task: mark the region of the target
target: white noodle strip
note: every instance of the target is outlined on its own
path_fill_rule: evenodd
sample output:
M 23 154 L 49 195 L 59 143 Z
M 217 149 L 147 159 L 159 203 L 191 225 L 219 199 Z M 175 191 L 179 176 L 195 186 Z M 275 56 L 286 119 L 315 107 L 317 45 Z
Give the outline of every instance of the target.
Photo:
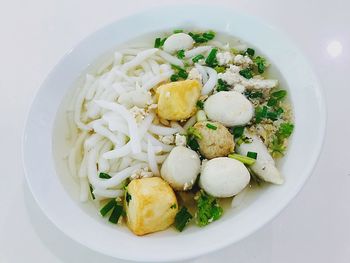
M 115 70 L 114 72 L 116 75 L 117 76 L 123 79 L 130 84 L 134 85 L 133 84 L 135 83 L 136 79 L 138 79 L 137 77 L 135 78 L 136 77 L 131 77 L 127 75 L 123 72 L 119 70 Z
M 187 58 L 191 58 L 200 54 L 202 54 L 212 49 L 212 46 L 200 46 L 198 47 L 197 47 L 187 51 L 185 51 L 185 57 Z
M 148 61 L 152 71 L 154 75 L 159 75 L 161 74 L 160 70 L 160 66 L 159 65 L 155 60 L 151 59 L 148 60 Z
M 173 64 L 183 68 L 184 66 L 183 61 L 171 55 L 164 51 L 160 50 L 156 53 L 160 56 L 165 60 L 171 64 Z
M 149 49 L 138 53 L 135 58 L 128 62 L 123 65 L 122 65 L 121 69 L 124 71 L 127 71 L 139 65 L 145 60 L 154 54 L 159 50 L 155 48 L 151 49 Z
M 140 53 L 140 49 L 126 48 L 127 49 L 122 49 L 120 52 L 121 54 L 126 55 L 131 55 L 135 56 Z
M 223 43 L 215 40 L 213 40 L 207 43 L 209 44 L 220 49 L 227 51 L 231 48 L 230 47 L 228 43 L 224 44 L 221 44 Z
M 144 89 L 149 90 L 151 89 L 160 83 L 164 81 L 168 80 L 173 73 L 173 71 L 167 71 L 169 72 L 165 72 L 160 75 L 154 77 L 147 81 L 142 87 Z
M 111 151 L 109 151 L 103 154 L 103 158 L 108 159 L 115 159 L 123 157 L 129 155 L 131 151 L 131 147 L 130 142 L 126 144 Z
M 150 64 L 146 61 L 144 61 L 141 63 L 140 64 L 143 69 L 143 72 L 148 72 L 152 73 L 152 70 Z
M 103 146 L 99 154 L 98 163 L 98 170 L 101 172 L 107 172 L 110 168 L 109 161 L 107 159 L 103 158 L 103 154 L 111 149 L 112 145 L 113 144 L 109 141 L 107 141 Z
M 124 170 L 126 168 L 131 165 L 132 159 L 129 157 L 126 157 L 122 158 L 121 162 L 118 168 L 118 171 Z
M 119 52 L 115 52 L 114 55 L 114 61 L 113 63 L 114 67 L 119 66 L 122 62 L 123 55 Z
M 196 62 L 195 67 L 199 72 L 202 77 L 202 81 L 204 85 L 208 80 L 208 76 L 207 72 L 203 66 L 197 63 Z
M 98 87 L 98 81 L 96 81 L 96 78 L 94 78 L 92 83 L 85 96 L 86 101 L 87 100 L 91 100 L 93 98 Z
M 147 142 L 143 141 L 141 143 L 141 148 L 143 152 L 147 152 L 148 148 Z M 162 152 L 163 150 L 163 148 L 162 147 L 158 145 L 159 146 L 153 146 L 154 148 L 154 150 L 156 154 Z
M 81 202 L 85 202 L 88 201 L 90 189 L 90 186 L 88 181 L 86 177 L 84 178 L 80 178 L 79 183 L 80 181 L 80 200 Z
M 106 198 L 113 198 L 120 197 L 124 195 L 124 191 L 122 190 L 113 190 L 101 189 L 97 188 L 93 190 L 93 194 Z
M 128 110 L 123 106 L 116 103 L 109 102 L 103 101 L 96 101 L 96 102 L 100 107 L 111 110 L 117 112 L 127 121 L 128 125 L 131 147 L 132 152 L 135 153 L 141 152 L 140 141 L 140 137 L 138 133 L 138 131 L 137 124 L 134 118 Z
M 109 130 L 105 127 L 103 126 L 104 122 L 103 118 L 98 120 L 94 121 L 91 124 L 91 125 L 96 133 L 101 135 L 107 138 L 115 144 L 116 144 L 118 140 L 115 134 Z
M 78 173 L 78 177 L 80 178 L 87 177 L 87 153 L 84 153 L 84 155 L 81 163 L 80 166 Z
M 152 144 L 149 138 L 148 141 L 148 147 L 147 151 L 148 157 L 148 163 L 152 172 L 155 176 L 159 176 L 159 170 L 158 165 L 156 161 L 155 152 Z
M 144 162 L 148 162 L 148 154 L 143 152 L 140 153 L 131 155 L 132 158 L 136 160 Z M 163 163 L 164 161 L 168 155 L 169 154 L 165 154 L 161 155 L 155 155 L 156 162 L 159 164 Z
M 90 130 L 90 128 L 81 121 L 81 112 L 85 96 L 85 95 L 90 87 L 91 84 L 94 79 L 94 77 L 88 74 L 86 76 L 86 80 L 83 88 L 79 94 L 78 92 L 78 96 L 75 104 L 74 113 L 74 120 L 77 126 L 82 130 Z
M 85 150 L 88 151 L 92 148 L 99 142 L 103 139 L 103 138 L 104 137 L 99 134 L 94 134 L 89 137 L 89 138 L 85 140 L 84 147 Z
M 82 132 L 79 136 L 74 146 L 71 150 L 68 157 L 68 165 L 71 175 L 74 177 L 78 176 L 77 173 L 77 160 L 78 154 L 81 154 L 83 142 L 87 136 L 88 133 L 86 132 Z
M 78 130 L 74 120 L 74 113 L 72 112 L 67 112 L 67 116 L 66 120 L 68 125 L 68 128 L 66 138 L 71 141 L 74 141 L 75 139 L 78 135 Z
M 196 116 L 197 115 L 193 116 L 187 121 L 183 127 L 186 131 L 192 126 L 196 123 Z
M 155 138 L 151 134 L 147 133 L 147 139 L 149 139 L 152 143 L 154 145 L 162 147 L 163 151 L 165 152 L 169 152 L 175 147 L 172 145 L 168 145 L 161 142 Z
M 151 113 L 147 115 L 144 119 L 139 126 L 139 128 L 138 130 L 140 138 L 142 139 L 148 130 L 155 116 L 153 113 Z
M 210 93 L 214 88 L 217 82 L 218 78 L 217 71 L 209 67 L 204 67 L 209 76 L 209 78 L 207 82 L 205 84 L 202 89 L 202 95 L 206 95 Z
M 115 187 L 119 185 L 126 179 L 132 175 L 137 169 L 143 168 L 149 166 L 145 163 L 141 163 L 134 165 L 123 170 L 117 173 L 110 175 L 113 177 L 109 179 L 99 180 L 96 182 L 95 183 L 98 189 L 99 188 L 108 188 Z
M 151 124 L 149 128 L 149 131 L 157 135 L 172 135 L 176 133 L 177 133 L 178 130 L 174 128 L 170 128 L 156 125 L 152 124 Z
M 175 121 L 171 121 L 171 127 L 177 130 L 178 133 L 182 134 L 186 134 L 186 132 L 184 128 L 177 122 Z

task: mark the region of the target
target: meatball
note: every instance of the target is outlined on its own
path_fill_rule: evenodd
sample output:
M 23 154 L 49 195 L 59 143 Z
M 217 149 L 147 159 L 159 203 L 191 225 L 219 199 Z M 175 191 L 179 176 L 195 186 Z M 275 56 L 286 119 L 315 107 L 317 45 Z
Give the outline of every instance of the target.
M 203 167 L 200 178 L 199 183 L 200 187 L 206 192 L 212 196 L 220 198 L 231 197 L 237 194 L 245 188 L 248 184 L 250 180 L 250 174 L 248 170 L 242 162 L 226 157 L 220 157 L 208 161 Z
M 137 235 L 143 235 L 154 232 L 163 230 L 173 224 L 178 208 L 178 203 L 174 191 L 165 181 L 158 177 L 154 177 L 150 178 L 145 178 L 132 180 L 128 186 L 125 200 L 125 204 L 127 219 L 127 226 Z
M 188 190 L 192 188 L 200 171 L 200 160 L 198 154 L 194 151 L 183 146 L 178 146 L 173 148 L 166 160 L 164 162 L 161 168 L 161 177 L 168 182 L 173 189 L 178 190 Z
M 168 120 L 184 120 L 192 116 L 196 113 L 196 104 L 201 92 L 201 84 L 196 80 L 185 80 L 165 84 L 158 87 L 156 93 L 158 100 L 157 114 L 162 118 Z
M 239 146 L 237 150 L 239 154 L 245 155 L 249 152 L 257 152 L 257 157 L 256 162 L 252 165 L 250 167 L 255 174 L 260 178 L 267 182 L 275 184 L 281 184 L 285 181 L 276 167 L 274 159 L 271 156 L 267 148 L 260 138 L 254 135 L 247 134 L 245 135 L 251 139 L 249 143 L 243 143 Z
M 252 104 L 245 96 L 240 93 L 236 91 L 221 91 L 211 96 L 206 100 L 204 105 L 204 109 L 207 115 L 210 120 L 217 121 L 228 127 L 236 126 L 241 125 L 247 124 L 252 118 L 254 114 L 254 108 Z
M 215 122 L 201 121 L 203 122 L 197 122 L 193 127 L 201 134 L 202 138 L 197 140 L 199 145 L 199 151 L 205 158 L 210 159 L 218 157 L 226 156 L 234 150 L 234 142 L 233 137 L 226 127 L 219 123 Z
M 183 50 L 187 50 L 192 48 L 194 43 L 194 41 L 192 38 L 192 37 L 187 34 L 183 33 L 177 33 L 168 37 L 164 43 L 163 47 L 164 51 L 165 51 L 169 53 L 175 53 L 176 51 Z

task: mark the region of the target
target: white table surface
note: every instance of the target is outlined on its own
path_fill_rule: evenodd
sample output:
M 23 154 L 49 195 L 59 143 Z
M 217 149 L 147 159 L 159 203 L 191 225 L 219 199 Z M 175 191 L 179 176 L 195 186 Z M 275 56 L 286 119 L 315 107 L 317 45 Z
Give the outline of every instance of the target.
M 319 263 L 328 262 L 350 263 L 350 156 L 349 152 L 350 118 L 350 87 L 347 82 L 350 70 L 350 14 L 350 2 L 345 0 L 319 1 L 315 0 L 305 1 L 300 0 L 288 1 L 271 0 L 229 1 L 197 1 L 197 3 L 212 2 L 222 5 L 226 5 L 260 17 L 277 26 L 288 34 L 311 61 L 321 81 L 326 97 L 328 108 L 328 128 L 323 150 L 313 174 L 300 193 L 278 217 L 256 233 L 238 243 L 212 254 L 196 259 L 190 262 L 264 262 L 275 263 L 315 262 Z M 38 0 L 26 1 L 14 0 L 8 1 L 0 0 L 0 160 L 1 164 L 0 187 L 0 262 L 20 263 L 25 262 L 70 262 L 98 263 L 123 262 L 94 252 L 70 240 L 51 224 L 35 203 L 24 179 L 21 158 L 21 137 L 27 112 L 38 88 L 45 77 L 58 60 L 80 40 L 97 29 L 113 21 L 144 9 L 176 1 L 162 1 L 74 0 Z

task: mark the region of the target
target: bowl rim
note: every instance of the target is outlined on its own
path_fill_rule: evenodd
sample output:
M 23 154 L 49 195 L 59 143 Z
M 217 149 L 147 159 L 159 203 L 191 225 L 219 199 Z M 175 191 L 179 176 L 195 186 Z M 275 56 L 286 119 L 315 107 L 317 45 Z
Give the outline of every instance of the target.
M 78 243 L 97 252 L 124 259 L 131 260 L 148 262 L 177 261 L 193 258 L 221 249 L 233 243 L 237 242 L 250 235 L 271 221 L 286 208 L 293 198 L 299 193 L 306 181 L 310 176 L 319 158 L 324 141 L 326 130 L 326 107 L 324 93 L 318 80 L 312 68 L 304 55 L 302 55 L 304 64 L 307 66 L 314 84 L 314 91 L 317 93 L 319 110 L 321 114 L 320 118 L 317 145 L 316 153 L 312 158 L 304 177 L 295 188 L 295 191 L 291 194 L 281 203 L 279 208 L 272 211 L 267 219 L 256 224 L 252 227 L 239 235 L 215 242 L 210 247 L 208 246 L 202 249 L 197 249 L 186 254 L 177 253 L 172 255 L 146 258 L 134 255 L 138 253 L 132 253 L 128 256 L 110 253 L 111 252 L 92 245 L 78 238 L 70 232 L 60 226 L 57 222 L 56 218 L 47 212 L 42 204 L 42 201 L 38 199 L 31 181 L 28 168 L 28 159 L 26 151 L 26 136 L 33 109 L 33 106 L 37 99 L 38 94 L 44 90 L 48 82 L 55 74 L 58 67 L 80 47 L 83 43 L 87 43 L 91 37 L 107 30 L 117 24 L 140 19 L 140 17 L 148 16 L 157 12 L 169 12 L 169 7 L 171 7 L 171 12 L 179 11 L 184 8 L 184 5 L 178 4 L 176 5 L 169 5 L 142 11 L 118 20 L 114 21 L 98 30 L 90 34 L 77 44 L 63 56 L 51 70 L 40 87 L 37 91 L 34 97 L 29 111 L 26 118 L 24 131 L 22 137 L 22 159 L 26 181 L 35 200 L 38 205 L 51 222 L 67 236 Z M 280 36 L 296 51 L 300 54 L 303 54 L 284 33 L 274 27 L 255 17 L 249 15 L 239 10 L 229 10 L 233 13 L 260 24 L 271 29 Z M 224 9 L 211 5 L 186 5 L 186 8 L 196 8 L 197 12 L 199 10 L 215 9 L 227 13 Z

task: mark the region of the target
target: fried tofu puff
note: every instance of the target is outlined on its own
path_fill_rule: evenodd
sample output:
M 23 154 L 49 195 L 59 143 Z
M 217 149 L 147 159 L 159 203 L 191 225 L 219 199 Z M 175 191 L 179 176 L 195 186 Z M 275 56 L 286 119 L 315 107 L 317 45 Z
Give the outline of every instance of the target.
M 167 228 L 174 223 L 174 221 L 178 208 L 177 200 L 174 191 L 169 185 L 169 184 L 159 177 L 152 177 L 150 178 L 145 178 L 132 180 L 128 186 L 125 200 L 125 204 L 127 219 L 127 225 L 135 234 L 140 236 L 146 234 L 163 230 Z
M 184 120 L 189 118 L 195 114 L 196 110 L 196 104 L 201 92 L 201 85 L 199 81 L 195 80 L 185 80 L 181 81 L 173 82 L 162 85 L 157 88 L 156 95 L 158 99 L 158 103 L 157 112 L 158 116 L 164 119 L 177 121 L 178 120 Z

